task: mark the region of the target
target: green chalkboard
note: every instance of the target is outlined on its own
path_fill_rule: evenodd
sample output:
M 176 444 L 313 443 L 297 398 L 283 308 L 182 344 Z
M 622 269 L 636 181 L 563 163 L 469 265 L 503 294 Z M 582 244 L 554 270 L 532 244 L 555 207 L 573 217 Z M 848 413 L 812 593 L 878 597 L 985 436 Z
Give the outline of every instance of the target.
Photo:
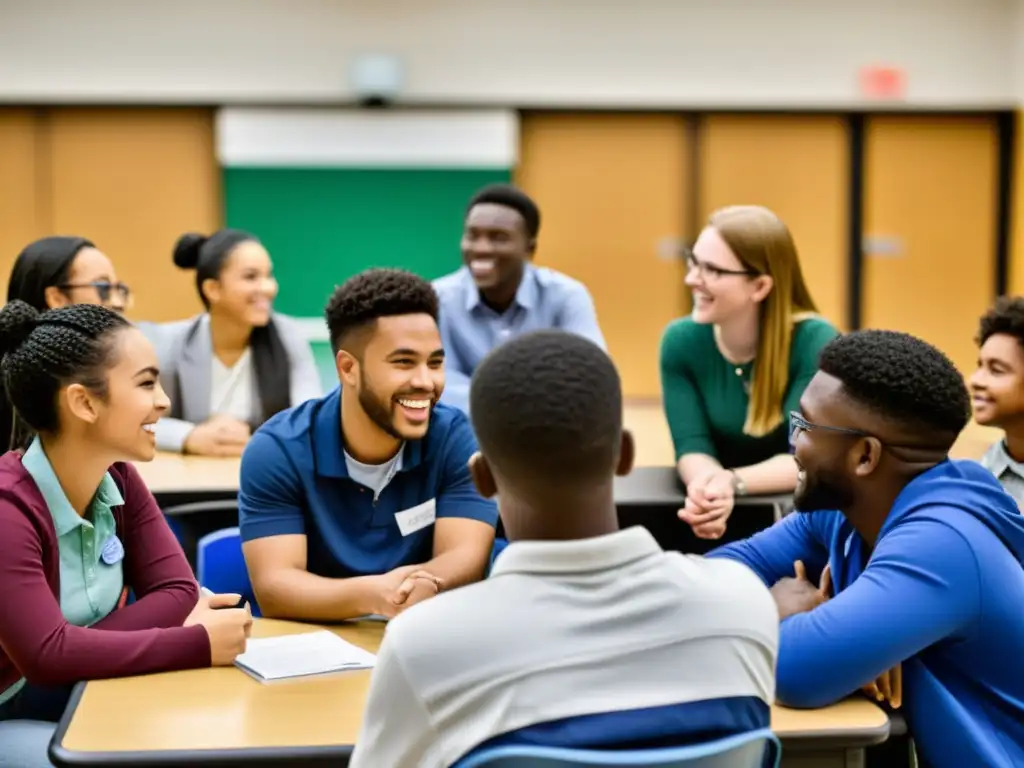
M 368 267 L 389 266 L 406 268 L 431 279 L 456 269 L 460 263 L 459 242 L 465 205 L 476 190 L 489 183 L 510 181 L 510 169 L 407 169 L 253 168 L 231 167 L 223 170 L 226 225 L 251 231 L 262 239 L 272 256 L 281 288 L 275 309 L 299 317 L 319 316 L 332 289 L 351 275 Z

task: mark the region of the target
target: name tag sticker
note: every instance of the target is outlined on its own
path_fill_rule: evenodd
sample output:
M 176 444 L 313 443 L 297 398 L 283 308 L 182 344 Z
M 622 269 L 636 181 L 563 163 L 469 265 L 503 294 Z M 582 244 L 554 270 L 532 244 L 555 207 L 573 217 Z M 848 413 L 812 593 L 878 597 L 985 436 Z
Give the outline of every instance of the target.
M 395 514 L 395 518 L 402 535 L 407 536 L 434 524 L 436 517 L 436 498 Z

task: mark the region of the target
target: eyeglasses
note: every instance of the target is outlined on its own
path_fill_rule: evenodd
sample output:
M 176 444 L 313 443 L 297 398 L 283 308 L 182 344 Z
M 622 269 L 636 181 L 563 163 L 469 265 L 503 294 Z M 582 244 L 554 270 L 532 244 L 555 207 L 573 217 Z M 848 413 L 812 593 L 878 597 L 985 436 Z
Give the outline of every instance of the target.
M 95 289 L 100 301 L 105 304 L 110 303 L 111 297 L 116 295 L 120 299 L 120 303 L 126 306 L 131 302 L 131 292 L 129 288 L 126 284 L 120 282 L 116 283 L 112 283 L 108 281 L 94 281 L 89 283 L 63 284 L 58 287 L 62 290 L 81 289 L 91 288 Z
M 861 437 L 874 437 L 871 434 L 860 430 L 842 427 L 815 424 L 806 420 L 798 412 L 792 411 L 789 415 L 790 424 L 789 437 L 790 446 L 794 445 L 799 432 L 809 432 L 817 429 L 850 436 Z
M 696 271 L 699 277 L 706 280 L 716 280 L 725 276 L 753 276 L 757 273 L 746 269 L 740 270 L 731 270 L 716 266 L 699 260 L 691 253 L 686 254 L 686 264 L 689 272 Z
M 905 462 L 921 465 L 933 465 L 948 458 L 948 449 L 927 445 L 917 445 L 885 442 L 877 436 L 865 431 L 849 428 L 816 424 L 808 421 L 796 412 L 790 412 L 789 417 L 790 421 L 789 440 L 790 446 L 795 448 L 795 440 L 800 432 L 809 432 L 815 430 L 822 430 L 850 437 L 871 438 L 879 443 L 882 449 L 888 451 L 898 459 Z

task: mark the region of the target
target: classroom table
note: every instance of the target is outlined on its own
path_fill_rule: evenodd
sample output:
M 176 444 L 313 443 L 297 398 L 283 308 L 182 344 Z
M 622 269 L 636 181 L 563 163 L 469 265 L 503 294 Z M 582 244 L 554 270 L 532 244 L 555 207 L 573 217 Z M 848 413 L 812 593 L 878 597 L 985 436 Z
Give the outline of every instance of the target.
M 684 506 L 686 498 L 685 489 L 675 467 L 636 467 L 629 475 L 615 478 L 614 493 L 620 527 L 625 528 L 638 524 L 648 529 L 664 550 L 703 554 L 723 544 L 744 539 L 771 525 L 788 513 L 792 503 L 792 494 L 736 496 L 734 510 L 730 516 L 725 536 L 717 541 L 696 538 L 689 526 L 677 519 L 677 511 Z
M 134 765 L 139 766 L 346 765 L 360 728 L 371 672 L 365 671 L 264 684 L 233 667 L 186 671 L 78 684 L 50 745 L 49 758 L 58 766 Z M 803 711 L 773 707 L 772 725 L 784 744 L 784 767 L 814 766 L 856 768 L 864 747 L 887 739 L 890 727 L 886 714 L 867 699 L 855 698 L 821 710 Z M 340 637 L 375 653 L 385 628 L 383 622 L 352 622 L 331 627 Z M 254 624 L 254 638 L 316 630 L 312 625 L 258 618 Z
M 163 508 L 200 502 L 233 499 L 237 496 L 239 486 L 240 458 L 220 458 L 185 455 L 167 452 L 159 452 L 151 462 L 138 462 L 134 464 L 149 489 Z

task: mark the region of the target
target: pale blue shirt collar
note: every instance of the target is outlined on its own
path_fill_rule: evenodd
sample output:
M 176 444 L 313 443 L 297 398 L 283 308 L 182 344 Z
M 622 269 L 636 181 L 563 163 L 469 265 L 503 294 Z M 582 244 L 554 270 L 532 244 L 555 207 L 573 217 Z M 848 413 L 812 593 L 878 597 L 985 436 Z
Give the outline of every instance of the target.
M 62 536 L 80 525 L 84 522 L 82 517 L 78 515 L 67 498 L 42 446 L 41 442 L 37 436 L 32 442 L 22 459 L 23 466 L 35 482 L 53 518 L 57 535 Z M 121 493 L 111 475 L 106 472 L 89 507 L 98 502 L 108 508 L 123 505 L 124 501 Z
M 992 445 L 983 458 L 981 463 L 993 473 L 997 478 L 1009 471 L 1021 478 L 1024 479 L 1024 464 L 1016 461 L 1010 456 L 1006 448 L 1005 440 L 1002 439 Z
M 525 263 L 522 278 L 514 299 L 514 304 L 528 311 L 534 307 L 539 300 L 536 269 L 529 263 Z M 483 302 L 469 269 L 464 266 L 461 271 L 466 295 L 465 309 L 470 312 L 474 311 L 479 307 L 489 309 Z

